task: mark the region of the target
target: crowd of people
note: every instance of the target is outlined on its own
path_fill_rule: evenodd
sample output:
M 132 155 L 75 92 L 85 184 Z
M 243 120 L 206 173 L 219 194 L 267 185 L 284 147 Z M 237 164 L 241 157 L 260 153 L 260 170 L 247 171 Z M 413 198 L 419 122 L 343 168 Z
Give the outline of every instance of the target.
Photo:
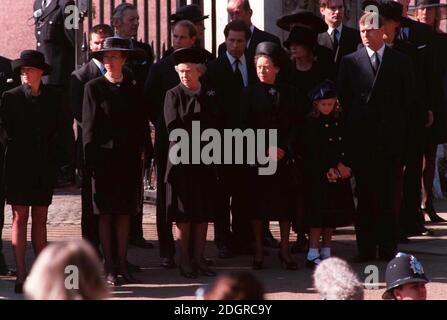
M 203 47 L 204 22 L 207 18 L 196 5 L 182 6 L 172 16 L 172 47 L 155 63 L 152 47 L 136 40 L 139 22 L 138 8 L 128 3 L 119 4 L 112 13 L 111 25 L 100 24 L 89 31 L 89 61 L 76 71 L 69 55 L 74 53 L 73 34 L 61 26 L 69 0 L 36 0 L 35 7 L 37 50 L 26 50 L 14 61 L 0 60 L 0 88 L 3 92 L 0 108 L 0 137 L 2 144 L 2 192 L 13 213 L 12 243 L 17 269 L 16 292 L 22 292 L 27 273 L 25 261 L 27 222 L 31 207 L 33 248 L 37 257 L 46 245 L 46 220 L 60 168 L 73 164 L 82 180 L 82 235 L 104 261 L 105 281 L 110 285 L 139 282 L 131 274 L 139 268 L 127 260 L 128 242 L 151 248 L 142 233 L 143 179 L 153 157 L 156 165 L 157 183 L 156 220 L 161 262 L 164 268 L 178 268 L 183 278 L 216 277 L 213 261 L 204 256 L 208 224 L 214 222 L 214 237 L 219 259 L 227 259 L 239 254 L 253 254 L 253 270 L 264 269 L 264 246 L 278 247 L 278 259 L 282 267 L 291 271 L 299 269 L 291 254 L 304 249 L 308 268 L 318 267 L 331 257 L 331 241 L 335 228 L 355 224 L 358 253 L 353 262 L 366 262 L 377 259 L 389 261 L 396 257 L 399 242 L 408 242 L 411 236 L 433 234 L 424 225 L 426 212 L 432 222 L 443 222 L 433 207 L 433 183 L 437 145 L 447 141 L 447 35 L 439 30 L 440 0 L 417 0 L 414 8 L 409 7 L 409 0 L 365 0 L 358 30 L 343 25 L 345 9 L 343 0 L 320 0 L 320 16 L 301 8 L 278 19 L 277 26 L 290 33 L 282 45 L 279 38 L 255 27 L 252 22 L 253 11 L 248 0 L 229 0 L 227 10 L 231 20 L 223 31 L 225 38 L 215 57 Z M 253 145 L 266 144 L 266 156 L 276 163 L 277 170 L 272 175 L 259 175 L 260 162 L 237 164 L 238 149 L 228 155 L 232 164 L 194 162 L 196 149 L 190 143 L 187 163 L 174 162 L 170 154 L 181 141 L 170 138 L 179 128 L 194 136 L 195 122 L 200 122 L 200 134 L 208 129 L 275 130 L 278 142 L 254 140 Z M 269 221 L 279 221 L 280 243 L 271 235 Z M 177 231 L 180 258 L 175 261 L 176 249 L 172 228 L 174 223 Z M 297 242 L 291 245 L 289 241 L 291 229 L 297 233 Z M 7 271 L 4 259 L 0 255 L 0 270 Z M 151 122 L 155 128 L 155 144 L 151 139 Z M 408 18 L 408 10 L 414 10 L 415 20 Z M 356 290 L 353 295 L 358 298 L 363 295 Z

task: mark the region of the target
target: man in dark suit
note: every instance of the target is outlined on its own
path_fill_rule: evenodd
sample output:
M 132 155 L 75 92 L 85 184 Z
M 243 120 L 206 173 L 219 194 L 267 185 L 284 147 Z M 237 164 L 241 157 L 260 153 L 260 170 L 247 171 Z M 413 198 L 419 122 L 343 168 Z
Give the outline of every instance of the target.
M 404 148 L 414 90 L 414 76 L 410 58 L 386 46 L 383 39 L 384 35 L 383 19 L 376 13 L 368 12 L 362 16 L 359 23 L 362 41 L 365 47 L 342 58 L 338 79 L 340 102 L 346 112 L 346 138 L 348 158 L 356 179 L 358 195 L 356 230 L 358 251 L 355 261 L 362 262 L 375 259 L 378 251 L 379 259 L 390 260 L 396 252 L 397 248 L 396 219 L 395 215 L 396 181 Z
M 4 256 L 2 252 L 2 231 L 4 224 L 4 211 L 5 199 L 3 183 L 3 170 L 5 150 L 3 144 L 0 144 L 0 275 L 6 275 L 11 273 L 7 266 Z M 11 60 L 0 56 L 0 99 L 5 91 L 7 91 L 19 85 L 20 83 L 18 76 L 14 74 L 11 68 Z
M 319 44 L 332 50 L 334 54 L 334 60 L 337 72 L 342 57 L 356 51 L 361 41 L 359 31 L 344 25 L 343 26 L 344 12 L 345 14 L 344 0 L 320 0 L 320 12 L 328 26 L 328 31 L 319 34 L 318 39 Z
M 84 175 L 86 175 L 83 158 L 82 127 L 82 116 L 84 89 L 86 83 L 105 74 L 105 68 L 101 61 L 93 58 L 79 69 L 73 72 L 71 77 L 70 98 L 71 109 L 77 124 L 77 138 L 76 142 L 77 146 L 77 167 L 81 174 L 82 180 L 82 207 L 81 226 L 83 238 L 90 242 L 99 253 L 99 248 L 100 244 L 98 226 L 98 217 L 93 214 L 90 179 Z M 91 30 L 89 34 L 89 44 L 90 52 L 94 52 L 101 50 L 105 39 L 109 37 L 113 36 L 113 29 L 107 25 L 96 25 Z
M 224 128 L 231 129 L 239 128 L 240 111 L 239 107 L 240 95 L 243 88 L 257 81 L 254 65 L 247 60 L 245 53 L 246 43 L 250 38 L 250 30 L 244 22 L 239 20 L 233 20 L 224 29 L 226 50 L 225 54 L 219 56 L 216 60 L 209 64 L 205 79 L 207 86 L 214 88 L 221 99 L 225 116 L 224 123 Z M 214 225 L 215 229 L 215 243 L 219 250 L 218 254 L 219 258 L 230 258 L 233 252 L 240 253 L 249 251 L 251 242 L 250 236 L 250 221 L 244 218 L 245 213 L 241 201 L 245 200 L 242 194 L 240 175 L 240 167 L 232 165 L 222 167 L 223 186 L 222 195 L 226 206 L 217 214 Z M 232 214 L 232 228 L 230 228 L 230 209 Z
M 227 11 L 230 16 L 231 21 L 237 20 L 241 20 L 249 27 L 251 32 L 251 36 L 246 45 L 246 50 L 245 55 L 248 61 L 253 61 L 255 55 L 255 51 L 258 44 L 262 42 L 268 41 L 276 43 L 280 45 L 280 39 L 276 36 L 269 33 L 261 30 L 254 26 L 251 20 L 253 13 L 250 5 L 249 0 L 229 0 L 227 7 Z M 225 54 L 226 50 L 225 43 L 222 43 L 218 49 L 218 56 Z
M 143 92 L 144 88 L 144 84 L 154 60 L 154 54 L 150 45 L 136 40 L 138 35 L 139 19 L 138 9 L 135 5 L 128 3 L 122 3 L 115 8 L 112 14 L 112 25 L 115 31 L 115 36 L 126 39 L 130 39 L 133 49 L 143 49 L 146 53 L 146 57 L 140 60 L 136 60 L 128 63 L 126 65 L 133 73 L 137 82 L 138 88 Z M 141 201 L 141 207 L 138 213 L 132 217 L 131 221 L 130 244 L 144 248 L 153 248 L 153 244 L 143 238 L 143 201 Z M 153 152 L 149 149 L 146 153 L 146 168 L 150 163 L 150 159 L 149 155 Z M 143 197 L 143 189 L 140 196 Z
M 157 232 L 160 249 L 160 256 L 163 268 L 175 268 L 176 265 L 174 261 L 175 247 L 172 231 L 172 223 L 167 222 L 166 201 L 166 190 L 164 180 L 169 149 L 169 140 L 163 114 L 165 96 L 167 91 L 180 83 L 180 79 L 175 69 L 175 61 L 173 55 L 163 59 L 152 66 L 145 84 L 144 94 L 148 104 L 150 120 L 155 125 L 156 131 L 154 151 L 154 156 L 156 164 L 157 180 L 157 205 L 156 210 L 157 228 Z M 196 41 L 197 31 L 193 23 L 186 20 L 177 23 L 172 32 L 172 45 L 175 50 L 182 48 L 189 48 L 193 47 Z
M 35 0 L 34 5 L 35 31 L 35 35 L 37 42 L 37 50 L 43 53 L 45 57 L 45 61 L 52 66 L 52 70 L 51 74 L 43 79 L 45 83 L 61 86 L 65 89 L 68 89 L 71 73 L 75 68 L 75 36 L 74 29 L 67 28 L 65 25 L 66 20 L 70 13 L 64 13 L 67 7 L 75 4 L 74 0 Z
M 135 5 L 128 3 L 122 3 L 115 8 L 112 14 L 112 26 L 115 31 L 115 36 L 131 40 L 132 46 L 135 49 L 143 49 L 146 53 L 146 58 L 132 62 L 127 64 L 134 74 L 136 78 L 138 87 L 142 90 L 150 68 L 154 61 L 154 53 L 152 48 L 149 44 L 138 41 L 137 40 L 139 24 L 139 18 L 138 9 Z

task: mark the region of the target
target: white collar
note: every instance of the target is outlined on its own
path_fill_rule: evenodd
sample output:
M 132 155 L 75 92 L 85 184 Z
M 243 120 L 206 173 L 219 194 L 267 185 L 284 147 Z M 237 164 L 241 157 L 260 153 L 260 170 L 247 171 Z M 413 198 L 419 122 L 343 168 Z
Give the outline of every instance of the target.
M 385 48 L 385 44 L 383 44 L 381 48 L 378 50 L 377 51 L 377 52 L 379 56 L 381 62 L 382 60 Z M 366 47 L 367 52 L 369 57 L 371 58 L 374 55 L 375 51 L 374 51 L 368 47 Z
M 92 60 L 100 70 L 102 73 L 105 68 L 103 63 L 97 59 L 96 58 L 92 58 Z
M 340 36 L 342 32 L 343 26 L 343 24 L 340 24 L 337 28 L 333 28 L 329 26 L 328 25 L 328 29 L 327 31 L 329 35 L 332 35 L 333 30 L 336 29 L 337 29 L 338 33 L 338 36 Z
M 226 53 L 226 54 L 230 62 L 231 66 L 233 66 L 236 60 L 236 58 L 231 55 L 227 50 Z M 246 60 L 245 55 L 246 54 L 242 55 L 239 59 L 241 65 L 245 65 L 246 64 Z

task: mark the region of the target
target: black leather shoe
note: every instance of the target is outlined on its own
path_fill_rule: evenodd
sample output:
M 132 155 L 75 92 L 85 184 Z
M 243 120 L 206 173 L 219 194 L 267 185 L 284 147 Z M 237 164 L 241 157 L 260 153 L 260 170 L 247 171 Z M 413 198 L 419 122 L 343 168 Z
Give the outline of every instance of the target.
M 143 238 L 138 238 L 136 239 L 131 239 L 129 243 L 130 244 L 137 247 L 147 249 L 153 249 L 154 247 L 154 245 L 149 241 Z
M 179 265 L 180 276 L 181 275 L 188 279 L 196 279 L 197 277 L 197 273 L 194 271 L 185 271 L 181 265 Z
M 215 271 L 208 267 L 203 267 L 197 266 L 197 269 L 200 275 L 210 277 L 214 277 L 218 274 Z
M 423 236 L 432 236 L 434 235 L 434 231 L 431 229 L 430 229 L 423 227 L 420 232 L 420 235 Z
M 297 263 L 292 260 L 288 261 L 282 257 L 280 250 L 278 253 L 278 257 L 280 261 L 281 265 L 281 267 L 287 270 L 297 270 L 298 268 L 298 267 Z
M 278 240 L 277 240 L 272 236 L 271 236 L 264 237 L 263 242 L 263 243 L 265 247 L 275 248 L 279 248 L 279 244 Z
M 427 212 L 428 214 L 428 216 L 431 222 L 435 223 L 439 223 L 446 222 L 446 220 L 441 217 L 435 212 L 434 211 L 432 212 Z
M 16 276 L 16 270 L 14 269 L 9 269 L 9 268 L 5 266 L 5 267 L 0 268 L 0 276 Z
M 320 256 L 316 257 L 315 259 L 311 260 L 310 260 L 306 258 L 306 267 L 310 269 L 313 269 L 317 267 L 320 262 L 321 263 L 322 260 Z M 319 262 L 318 261 L 319 259 Z
M 177 267 L 177 266 L 173 258 L 172 257 L 170 258 L 162 258 L 161 264 L 163 268 L 168 269 L 173 269 Z
M 215 264 L 214 260 L 204 257 L 203 256 L 202 261 L 206 266 L 211 267 L 215 265 Z
M 23 294 L 23 283 L 16 283 L 14 287 L 14 292 L 17 294 Z
M 233 256 L 232 252 L 230 251 L 228 247 L 224 245 L 225 246 L 221 246 L 218 250 L 218 257 L 221 259 L 225 259 L 232 258 Z
M 127 267 L 129 272 L 132 273 L 139 272 L 141 271 L 141 267 L 137 265 L 133 264 L 128 261 L 127 262 Z

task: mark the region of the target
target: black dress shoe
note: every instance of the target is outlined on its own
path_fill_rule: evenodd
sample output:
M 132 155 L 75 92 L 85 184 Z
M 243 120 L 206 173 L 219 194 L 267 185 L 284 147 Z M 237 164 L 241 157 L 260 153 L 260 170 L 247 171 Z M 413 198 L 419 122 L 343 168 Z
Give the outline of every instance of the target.
M 154 245 L 149 241 L 143 238 L 138 238 L 136 239 L 132 239 L 128 242 L 132 245 L 140 248 L 149 249 L 153 249 L 154 247 Z
M 176 262 L 175 264 L 174 258 L 162 258 L 162 260 L 161 264 L 163 268 L 168 269 L 173 269 L 177 267 Z
M 14 292 L 17 294 L 23 294 L 23 283 L 16 283 L 14 287 Z
M 434 235 L 434 231 L 431 229 L 423 227 L 420 231 L 420 235 L 423 236 L 432 236 Z
M 279 251 L 278 253 L 278 257 L 280 261 L 281 265 L 281 267 L 287 270 L 297 270 L 298 268 L 298 267 L 297 263 L 292 260 L 287 261 L 287 260 L 283 258 L 281 252 Z
M 207 266 L 208 267 L 203 267 L 197 266 L 196 269 L 198 270 L 199 274 L 205 276 L 210 277 L 214 277 L 218 274 L 213 270 L 211 269 Z
M 211 267 L 215 265 L 215 264 L 214 260 L 204 257 L 203 256 L 202 261 L 206 266 Z
M 197 274 L 194 270 L 190 271 L 185 271 L 181 265 L 179 265 L 180 276 L 181 275 L 188 279 L 195 279 L 197 278 Z
M 232 258 L 233 256 L 232 252 L 230 251 L 228 247 L 224 245 L 218 249 L 218 257 L 221 259 L 225 259 Z
M 133 264 L 128 261 L 127 262 L 127 266 L 128 270 L 130 273 L 139 272 L 141 271 L 141 267 L 137 265 Z
M 320 256 L 316 257 L 315 259 L 311 260 L 310 260 L 306 258 L 306 267 L 310 269 L 314 269 L 320 264 L 322 260 Z
M 108 274 L 107 276 L 106 274 L 105 280 L 107 285 L 110 286 L 119 286 L 118 281 L 116 276 L 112 274 Z
M 0 276 L 16 276 L 16 270 L 14 269 L 9 269 L 9 268 L 5 266 L 5 267 L 0 268 Z
M 431 213 L 428 214 L 428 215 L 431 222 L 438 223 L 446 222 L 446 220 L 441 217 L 435 212 Z
M 278 240 L 277 240 L 272 236 L 266 236 L 268 237 L 264 237 L 263 242 L 264 246 L 272 248 L 279 248 L 279 244 Z

